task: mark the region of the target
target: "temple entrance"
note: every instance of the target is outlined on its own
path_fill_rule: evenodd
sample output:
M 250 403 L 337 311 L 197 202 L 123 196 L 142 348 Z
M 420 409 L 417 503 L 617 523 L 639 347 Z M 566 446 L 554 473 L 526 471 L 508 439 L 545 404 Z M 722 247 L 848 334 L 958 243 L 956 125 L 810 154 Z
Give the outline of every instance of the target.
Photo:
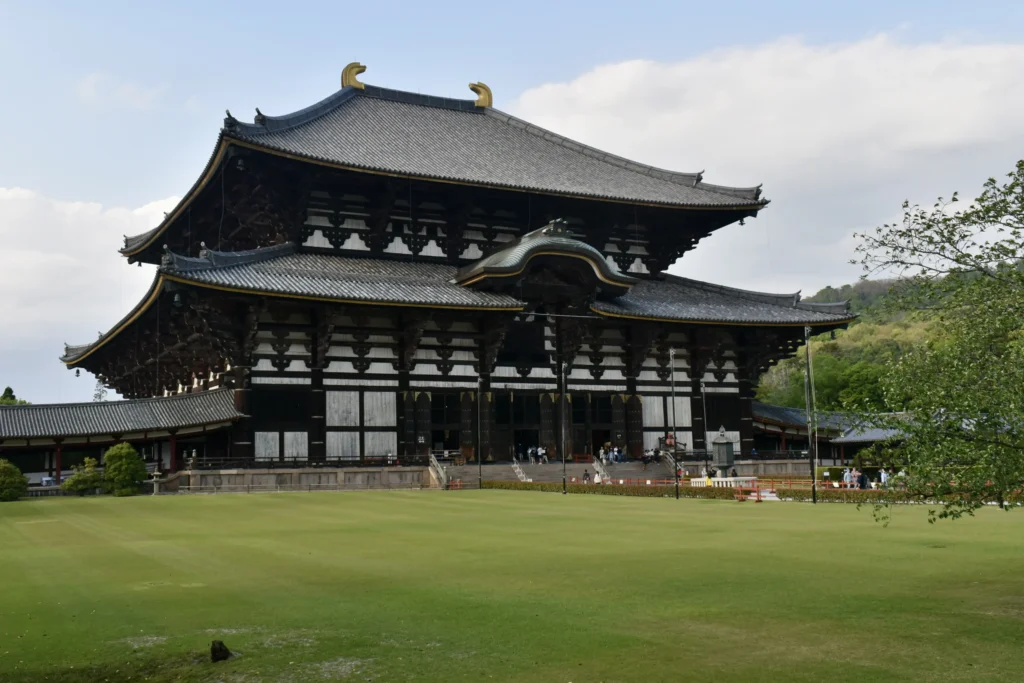
M 539 445 L 539 430 L 535 429 L 515 429 L 513 433 L 514 441 L 514 447 L 517 457 L 527 458 L 527 453 L 530 447 L 535 447 Z
M 603 447 L 612 440 L 612 434 L 610 429 L 594 429 L 592 432 L 592 453 L 597 455 L 602 447 Z
M 431 437 L 432 450 L 458 451 L 460 447 L 458 430 L 432 430 Z

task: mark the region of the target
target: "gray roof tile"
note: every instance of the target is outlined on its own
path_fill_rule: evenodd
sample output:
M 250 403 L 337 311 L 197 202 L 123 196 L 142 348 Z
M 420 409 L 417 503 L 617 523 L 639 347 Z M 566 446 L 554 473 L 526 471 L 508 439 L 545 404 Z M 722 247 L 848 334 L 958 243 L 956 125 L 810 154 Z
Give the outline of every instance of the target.
M 232 421 L 244 416 L 235 409 L 234 392 L 228 388 L 171 397 L 71 404 L 50 404 L 11 406 L 0 406 L 0 439 L 93 436 L 163 430 L 206 425 Z
M 224 134 L 267 148 L 340 165 L 411 176 L 578 196 L 688 207 L 737 207 L 757 209 L 764 205 L 759 188 L 730 188 L 703 183 L 700 173 L 678 173 L 640 164 L 576 142 L 493 109 L 473 107 L 473 100 L 451 100 L 369 86 L 364 90 L 347 88 L 306 109 L 286 116 L 265 118 L 263 124 L 245 124 L 229 118 Z

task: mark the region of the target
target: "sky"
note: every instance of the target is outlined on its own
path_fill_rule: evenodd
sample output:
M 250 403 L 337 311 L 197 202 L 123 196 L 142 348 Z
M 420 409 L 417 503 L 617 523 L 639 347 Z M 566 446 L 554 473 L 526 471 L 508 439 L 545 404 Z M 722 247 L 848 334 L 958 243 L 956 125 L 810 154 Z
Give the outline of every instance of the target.
M 957 190 L 972 197 L 986 178 L 1007 173 L 1024 152 L 1024 3 L 1018 2 L 668 2 L 323 2 L 13 2 L 0 0 L 0 263 L 0 385 L 35 403 L 90 400 L 96 380 L 84 372 L 77 378 L 57 361 L 65 343 L 85 343 L 111 326 L 138 301 L 153 277 L 151 267 L 130 267 L 117 252 L 123 237 L 154 227 L 199 175 L 213 147 L 226 109 L 247 121 L 258 107 L 268 115 L 288 114 L 337 90 L 342 67 L 355 60 L 368 66 L 360 80 L 385 87 L 470 99 L 467 83 L 481 80 L 492 88 L 497 108 L 601 149 L 675 171 L 703 171 L 706 182 L 740 186 L 762 184 L 771 204 L 759 217 L 718 231 L 672 267 L 672 273 L 762 291 L 814 293 L 820 287 L 854 282 L 861 272 L 852 264 L 857 233 L 899 218 L 902 200 L 926 203 Z

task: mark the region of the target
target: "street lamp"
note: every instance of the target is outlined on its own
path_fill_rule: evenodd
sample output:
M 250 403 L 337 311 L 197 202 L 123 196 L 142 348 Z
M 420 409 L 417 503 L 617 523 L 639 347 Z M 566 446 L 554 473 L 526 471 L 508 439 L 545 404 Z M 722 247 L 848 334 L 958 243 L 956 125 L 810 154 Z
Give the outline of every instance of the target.
M 675 457 L 678 452 L 676 445 L 677 441 L 676 420 L 676 405 L 675 382 L 675 357 L 674 347 L 669 349 L 670 361 L 671 383 L 672 413 L 672 453 L 671 457 L 673 465 L 675 484 L 675 496 L 678 501 L 680 496 L 679 487 L 679 467 Z
M 563 362 L 561 366 L 561 380 L 560 411 L 560 422 L 561 432 L 560 436 L 563 471 L 563 495 L 567 494 L 566 447 L 567 449 L 566 436 L 566 417 L 565 413 L 567 382 L 567 362 Z
M 482 394 L 483 385 L 482 376 L 478 376 L 478 384 L 477 401 L 478 413 L 477 418 L 476 451 L 478 463 L 478 486 L 482 491 L 482 434 L 481 430 L 482 426 L 482 414 L 483 392 Z

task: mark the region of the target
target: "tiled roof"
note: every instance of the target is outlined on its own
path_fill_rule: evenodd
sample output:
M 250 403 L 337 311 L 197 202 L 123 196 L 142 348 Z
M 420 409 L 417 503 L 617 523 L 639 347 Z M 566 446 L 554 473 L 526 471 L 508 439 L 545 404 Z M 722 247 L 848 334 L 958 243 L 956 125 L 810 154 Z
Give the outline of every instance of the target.
M 8 406 L 0 406 L 0 439 L 6 439 L 89 436 L 133 433 L 199 426 L 232 421 L 245 416 L 235 409 L 233 390 L 221 389 L 163 398 L 67 404 L 51 404 Z
M 528 304 L 508 294 L 478 290 L 456 284 L 457 267 L 441 263 L 354 257 L 300 251 L 292 243 L 243 252 L 225 253 L 209 251 L 199 258 L 167 254 L 153 287 L 163 278 L 224 290 L 333 301 L 465 309 L 520 310 Z M 763 324 L 841 326 L 855 317 L 849 314 L 799 302 L 799 294 L 767 294 L 740 290 L 664 274 L 655 279 L 638 280 L 627 293 L 611 301 L 595 301 L 593 311 L 612 316 L 741 325 Z M 73 365 L 98 344 L 104 343 L 154 301 L 154 288 L 117 326 L 91 345 L 67 346 L 62 361 Z
M 753 401 L 752 406 L 753 417 L 756 422 L 763 422 L 777 424 L 782 426 L 802 428 L 806 431 L 807 421 L 806 413 L 804 409 L 779 406 Z M 822 411 L 818 411 L 816 416 L 819 429 L 845 431 L 851 422 L 851 417 L 847 414 Z
M 265 148 L 345 166 L 410 176 L 587 197 L 690 207 L 733 207 L 757 209 L 764 205 L 759 188 L 733 188 L 704 184 L 700 173 L 677 173 L 641 164 L 583 145 L 494 109 L 474 107 L 474 101 L 433 97 L 367 85 L 364 90 L 348 87 L 303 110 L 281 117 L 262 117 L 256 125 L 227 119 L 224 134 Z
M 835 444 L 844 445 L 868 444 L 890 440 L 902 436 L 902 432 L 894 428 L 884 428 L 864 426 L 858 426 L 850 429 L 840 437 L 836 438 L 831 441 Z

